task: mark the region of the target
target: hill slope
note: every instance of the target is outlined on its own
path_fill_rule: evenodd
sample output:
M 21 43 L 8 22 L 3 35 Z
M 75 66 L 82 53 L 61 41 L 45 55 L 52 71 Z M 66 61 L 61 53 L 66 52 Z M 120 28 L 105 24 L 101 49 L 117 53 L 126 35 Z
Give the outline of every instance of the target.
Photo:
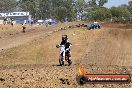
M 16 88 L 68 88 L 66 87 L 73 88 L 103 88 L 101 87 L 108 88 L 131 88 L 132 84 L 88 84 L 83 86 L 79 86 L 76 81 L 76 75 L 78 72 L 78 67 L 82 65 L 86 68 L 88 74 L 89 73 L 95 73 L 95 74 L 99 73 L 104 74 L 108 73 L 113 74 L 131 74 L 132 72 L 132 66 L 131 68 L 132 62 L 132 48 L 131 43 L 132 45 L 132 38 L 131 40 L 132 34 L 132 30 L 128 29 L 124 30 L 125 29 L 104 27 L 100 30 L 93 30 L 89 31 L 84 28 L 75 28 L 67 30 L 59 31 L 51 33 L 43 31 L 40 32 L 44 33 L 39 36 L 32 39 L 32 40 L 18 46 L 4 50 L 0 52 L 0 88 L 9 88 L 7 87 Z M 73 64 L 70 66 L 66 66 L 62 67 L 58 66 L 58 63 L 59 51 L 55 46 L 60 43 L 61 39 L 61 34 L 66 33 L 69 37 L 70 40 L 73 45 L 72 50 L 72 56 Z

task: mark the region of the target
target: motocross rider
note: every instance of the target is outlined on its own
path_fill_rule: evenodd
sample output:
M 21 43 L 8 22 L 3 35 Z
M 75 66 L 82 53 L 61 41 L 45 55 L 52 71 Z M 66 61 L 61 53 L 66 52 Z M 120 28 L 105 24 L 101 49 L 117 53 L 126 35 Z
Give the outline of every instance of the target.
M 64 34 L 63 36 L 62 34 L 62 40 L 60 45 L 64 45 L 65 47 L 65 52 L 69 57 L 70 60 L 71 54 L 70 49 L 72 45 L 69 41 L 68 36 Z

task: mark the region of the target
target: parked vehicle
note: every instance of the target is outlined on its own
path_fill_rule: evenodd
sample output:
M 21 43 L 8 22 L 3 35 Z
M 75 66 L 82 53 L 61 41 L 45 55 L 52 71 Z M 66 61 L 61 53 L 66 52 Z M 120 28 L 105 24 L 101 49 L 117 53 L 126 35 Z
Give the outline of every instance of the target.
M 92 23 L 87 24 L 87 29 L 89 30 L 96 29 L 100 29 L 101 27 L 100 23 L 96 22 Z

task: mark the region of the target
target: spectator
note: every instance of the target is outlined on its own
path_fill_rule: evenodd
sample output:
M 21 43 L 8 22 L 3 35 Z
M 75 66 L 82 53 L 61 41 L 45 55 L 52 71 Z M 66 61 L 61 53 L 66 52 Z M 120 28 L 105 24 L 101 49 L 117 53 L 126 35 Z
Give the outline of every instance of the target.
M 23 23 L 22 26 L 22 32 L 25 33 L 26 27 L 26 23 Z
M 13 22 L 11 22 L 11 26 L 13 27 Z

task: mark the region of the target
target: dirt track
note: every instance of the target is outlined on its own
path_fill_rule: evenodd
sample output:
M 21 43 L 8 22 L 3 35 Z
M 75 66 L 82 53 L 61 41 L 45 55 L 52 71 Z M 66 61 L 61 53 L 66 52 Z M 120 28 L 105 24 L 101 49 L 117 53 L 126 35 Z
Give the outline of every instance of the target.
M 42 31 L 32 30 L 34 31 L 29 30 L 27 34 L 15 34 L 14 37 L 9 38 L 8 35 L 4 40 L 0 40 L 1 42 L 5 41 L 2 46 L 0 42 L 0 47 L 2 48 L 5 46 L 7 50 L 0 51 L 0 88 L 68 88 L 66 87 L 73 88 L 131 88 L 132 84 L 87 84 L 83 86 L 79 86 L 76 81 L 77 68 L 81 65 L 83 65 L 86 69 L 88 74 L 92 73 L 96 73 L 95 74 L 99 73 L 104 74 L 108 73 L 113 74 L 132 74 L 132 39 L 131 40 L 132 34 L 132 30 L 130 29 L 114 27 L 110 28 L 105 26 L 100 30 L 93 30 L 89 31 L 84 28 L 75 28 L 68 30 L 55 32 L 51 34 L 47 34 L 45 34 L 50 32 L 51 33 L 52 29 L 48 30 L 40 30 Z M 72 56 L 73 62 L 72 66 L 68 66 L 62 67 L 58 66 L 58 55 L 59 57 L 58 49 L 56 49 L 55 45 L 61 42 L 61 35 L 64 33 L 68 34 L 69 38 L 73 45 L 72 50 Z M 18 42 L 15 47 L 11 46 L 7 48 L 9 41 L 7 40 L 6 42 L 6 39 L 12 40 L 12 39 L 16 42 Z M 52 30 L 60 29 L 60 25 L 59 25 L 55 27 L 50 27 L 55 29 Z M 21 42 L 22 43 L 18 44 L 20 40 L 21 38 Z M 12 36 L 14 35 L 9 35 Z M 3 38 L 5 37 L 4 35 Z M 14 48 L 9 48 L 12 47 Z
M 0 42 L 1 40 L 0 47 L 0 51 L 4 49 L 6 49 L 18 46 L 19 45 L 29 42 L 36 38 L 38 38 L 43 35 L 47 35 L 51 33 L 55 30 L 59 30 L 60 28 L 64 28 L 66 26 L 77 24 L 79 24 L 79 22 L 75 22 L 71 23 L 67 23 L 59 24 L 47 27 L 39 25 L 35 25 L 33 26 L 27 25 L 27 29 L 26 31 L 28 32 L 24 33 L 20 32 L 22 31 L 21 25 L 16 25 L 13 27 L 9 25 L 1 25 L 0 30 Z

